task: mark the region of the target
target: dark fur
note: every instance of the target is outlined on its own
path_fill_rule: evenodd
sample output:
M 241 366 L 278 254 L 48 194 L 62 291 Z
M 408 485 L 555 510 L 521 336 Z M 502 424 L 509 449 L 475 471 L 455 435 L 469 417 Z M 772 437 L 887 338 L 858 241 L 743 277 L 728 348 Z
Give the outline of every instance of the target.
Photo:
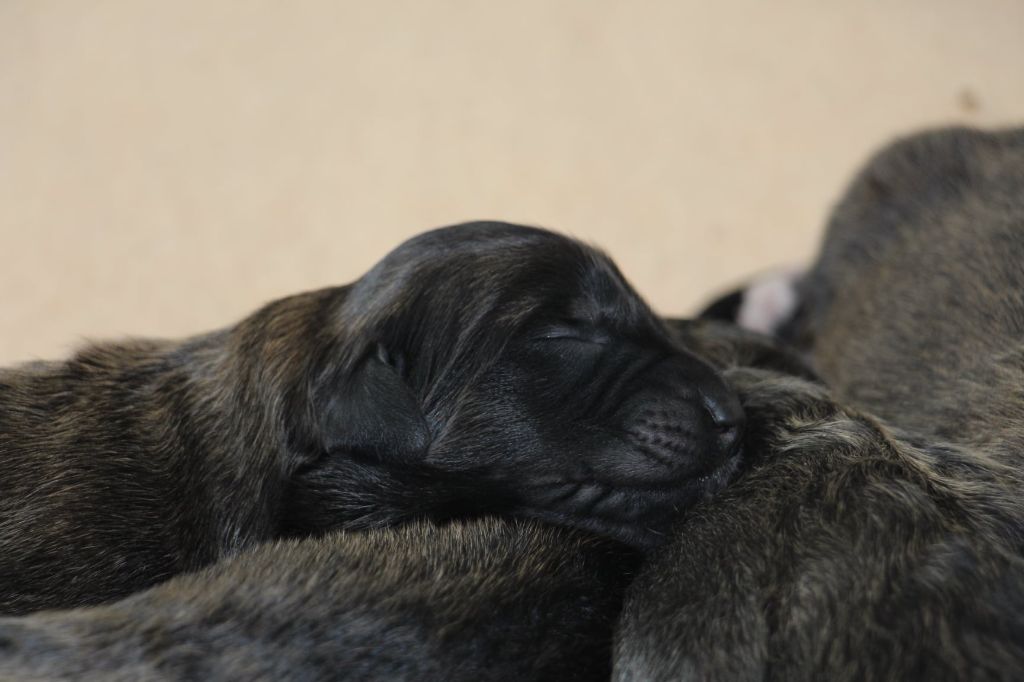
M 501 512 L 580 527 L 637 544 L 652 544 L 671 514 L 721 486 L 734 468 L 742 414 L 735 397 L 710 367 L 682 349 L 603 255 L 567 238 L 537 229 L 486 222 L 432 231 L 403 244 L 354 285 L 301 294 L 272 303 L 229 329 L 181 341 L 139 341 L 91 346 L 65 362 L 36 363 L 0 372 L 0 613 L 98 603 L 124 595 L 278 536 L 316 534 L 332 528 L 371 528 L 423 517 L 445 519 Z
M 820 260 L 800 285 L 801 308 L 779 331 L 804 349 L 835 395 L 811 384 L 743 371 L 728 375 L 743 393 L 749 421 L 751 470 L 720 497 L 692 512 L 675 530 L 675 540 L 648 565 L 630 589 L 617 638 L 616 680 L 1011 680 L 1024 679 L 1024 489 L 1020 454 L 1024 439 L 1024 266 L 1024 130 L 991 134 L 959 129 L 915 136 L 883 152 L 861 173 L 833 215 Z M 883 416 L 894 428 L 845 404 L 849 402 Z M 728 315 L 732 298 L 711 309 Z
M 703 680 L 821 680 L 840 681 L 1020 679 L 1024 672 L 1024 489 L 1019 472 L 973 451 L 933 442 L 921 443 L 889 430 L 870 417 L 835 403 L 821 385 L 742 368 L 726 375 L 742 392 L 751 439 L 760 444 L 752 453 L 751 469 L 718 497 L 690 512 L 675 530 L 673 543 L 653 556 L 629 589 L 618 630 L 614 679 L 624 681 Z
M 331 533 L 322 538 L 267 544 L 110 605 L 0 620 L 0 678 L 65 680 L 136 680 L 249 679 L 498 681 L 515 680 L 606 680 L 611 670 L 612 627 L 621 605 L 622 592 L 641 558 L 633 549 L 566 529 L 492 519 L 479 522 L 455 522 L 443 527 L 420 523 L 394 529 Z M 675 343 L 697 347 L 715 363 L 755 363 L 801 372 L 798 362 L 771 340 L 725 326 L 675 321 L 668 325 Z
M 961 128 L 917 135 L 885 149 L 861 173 L 833 214 L 819 260 L 799 286 L 804 310 L 784 331 L 812 354 L 813 362 L 838 395 L 903 427 L 945 439 L 984 446 L 989 453 L 1007 456 L 1020 465 L 1024 448 L 1024 129 L 992 133 Z
M 975 443 L 1015 460 L 1024 443 L 1024 232 L 1024 128 L 989 133 L 963 127 L 916 134 L 883 149 L 858 175 L 832 214 L 819 257 L 811 269 L 795 282 L 799 306 L 791 318 L 778 321 L 777 335 L 802 352 L 840 398 L 911 430 L 956 442 Z M 744 292 L 741 288 L 711 303 L 701 315 L 712 319 L 735 320 Z
M 272 543 L 106 606 L 0 620 L 0 679 L 124 682 L 167 680 L 326 680 L 436 682 L 577 681 L 607 679 L 610 672 L 610 647 L 614 619 L 633 558 L 614 543 L 528 522 L 489 521 L 453 523 L 441 528 L 422 523 L 395 529 L 332 533 L 323 538 Z

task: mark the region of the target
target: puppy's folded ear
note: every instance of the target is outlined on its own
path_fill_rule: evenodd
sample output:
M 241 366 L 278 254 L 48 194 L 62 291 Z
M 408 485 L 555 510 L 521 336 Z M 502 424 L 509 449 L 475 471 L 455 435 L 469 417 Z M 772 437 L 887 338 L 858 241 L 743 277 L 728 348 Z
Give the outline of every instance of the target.
M 430 433 L 424 415 L 414 394 L 401 375 L 401 368 L 381 346 L 376 352 L 365 358 L 352 374 L 333 381 L 326 389 L 329 393 L 320 401 L 323 406 L 319 419 L 322 448 L 327 453 L 345 451 L 358 455 L 373 457 L 382 461 L 420 459 L 424 456 L 430 442 Z
M 704 319 L 710 319 L 728 322 L 736 322 L 740 308 L 743 302 L 744 289 L 737 289 L 726 294 L 722 295 L 705 306 L 700 312 L 697 317 Z

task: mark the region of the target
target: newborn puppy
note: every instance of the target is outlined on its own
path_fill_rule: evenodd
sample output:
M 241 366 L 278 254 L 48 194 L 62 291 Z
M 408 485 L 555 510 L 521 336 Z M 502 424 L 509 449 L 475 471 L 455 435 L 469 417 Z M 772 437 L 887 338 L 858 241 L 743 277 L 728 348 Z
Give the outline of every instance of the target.
M 748 471 L 723 496 L 691 512 L 675 530 L 673 543 L 647 564 L 629 592 L 617 636 L 616 680 L 761 680 L 1024 679 L 1024 485 L 1020 454 L 1024 441 L 1024 295 L 1024 130 L 992 133 L 956 129 L 913 136 L 880 153 L 858 177 L 834 213 L 819 260 L 806 277 L 764 279 L 708 308 L 708 315 L 744 320 L 743 308 L 765 300 L 764 292 L 792 287 L 796 304 L 770 327 L 803 349 L 836 395 L 800 382 L 744 372 L 728 375 L 742 392 L 748 413 Z M 884 426 L 845 402 L 877 412 L 900 430 Z
M 611 670 L 612 627 L 621 605 L 622 591 L 637 569 L 640 554 L 620 544 L 567 529 L 506 520 L 490 519 L 435 526 L 426 522 L 360 532 L 334 532 L 319 538 L 266 544 L 109 605 L 0 620 L 0 678 L 62 680 L 312 679 L 465 682 L 520 680 L 608 680 Z M 667 326 L 676 343 L 695 346 L 715 362 L 727 365 L 753 362 L 803 373 L 793 357 L 772 340 L 733 327 L 672 319 Z
M 372 528 L 419 518 L 443 519 L 498 513 L 541 519 L 597 532 L 637 545 L 651 545 L 671 514 L 722 486 L 735 467 L 742 412 L 735 396 L 711 367 L 681 348 L 605 256 L 570 239 L 537 229 L 484 222 L 432 231 L 404 243 L 354 284 L 294 296 L 270 304 L 231 328 L 181 341 L 134 341 L 89 347 L 68 361 L 30 364 L 0 373 L 0 613 L 92 604 L 127 594 L 275 536 L 316 534 L 332 528 Z
M 135 682 L 182 680 L 335 680 L 404 682 L 473 682 L 607 680 L 611 671 L 610 648 L 614 620 L 633 561 L 619 544 L 572 531 L 523 522 L 492 520 L 435 525 L 416 523 L 397 529 L 331 533 L 323 538 L 270 543 L 109 605 L 0 620 L 0 679 Z
M 988 133 L 964 128 L 915 135 L 881 152 L 859 176 L 833 214 L 819 260 L 798 286 L 804 313 L 789 325 L 787 334 L 811 349 L 816 367 L 841 396 L 905 428 L 950 440 L 975 444 L 1020 466 L 1024 435 L 1024 231 L 1024 129 Z
M 1024 439 L 1024 269 L 1024 129 L 989 132 L 956 128 L 914 135 L 885 149 L 859 174 L 832 215 L 819 258 L 803 277 L 787 273 L 757 280 L 746 289 L 709 306 L 708 315 L 746 321 L 765 319 L 765 327 L 807 352 L 815 369 L 840 397 L 905 428 L 947 440 L 977 444 L 1019 463 Z M 783 299 L 791 301 L 789 306 L 773 305 Z

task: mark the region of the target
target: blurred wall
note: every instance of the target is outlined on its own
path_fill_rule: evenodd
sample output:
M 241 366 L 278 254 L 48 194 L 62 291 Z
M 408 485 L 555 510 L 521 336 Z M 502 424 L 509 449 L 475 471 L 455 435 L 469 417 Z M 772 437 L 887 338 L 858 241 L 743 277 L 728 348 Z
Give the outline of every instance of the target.
M 401 239 L 427 228 L 472 218 L 497 218 L 549 226 L 602 245 L 660 311 L 684 314 L 710 293 L 759 268 L 809 259 L 829 207 L 865 155 L 894 135 L 924 126 L 957 122 L 985 125 L 1024 121 L 1024 3 L 1017 0 L 917 0 L 844 2 L 529 0 L 503 3 L 444 0 L 239 2 L 204 0 L 0 0 L 0 318 L 0 362 L 55 356 L 87 339 L 126 335 L 182 335 L 227 324 L 271 297 L 354 279 Z

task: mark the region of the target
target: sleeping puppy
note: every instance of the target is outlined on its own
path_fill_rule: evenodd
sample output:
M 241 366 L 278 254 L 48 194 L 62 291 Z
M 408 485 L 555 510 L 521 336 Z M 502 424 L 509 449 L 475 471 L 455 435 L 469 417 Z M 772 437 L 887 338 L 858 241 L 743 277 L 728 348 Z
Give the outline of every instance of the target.
M 327 533 L 324 537 L 268 543 L 108 605 L 0 619 L 0 678 L 64 680 L 206 680 L 300 679 L 444 681 L 569 680 L 608 680 L 611 670 L 612 629 L 624 589 L 638 567 L 640 554 L 624 545 L 564 528 L 494 518 L 439 526 L 421 522 L 401 527 Z M 770 339 L 720 325 L 674 320 L 666 326 L 677 344 L 692 345 L 721 365 L 756 363 L 802 373 L 792 356 Z
M 1024 671 L 1024 535 L 1020 473 L 955 446 L 917 442 L 833 401 L 821 385 L 782 372 L 801 369 L 771 342 L 713 322 L 672 323 L 679 337 L 727 370 L 747 409 L 747 470 L 729 489 L 691 509 L 679 522 L 672 544 L 655 552 L 631 587 L 616 637 L 615 680 L 762 680 L 1019 679 Z M 611 624 L 635 564 L 619 545 L 582 537 L 571 530 L 493 520 L 434 527 L 426 524 L 268 544 L 110 605 L 0 620 L 0 678 L 63 680 L 316 679 L 389 680 L 607 680 Z M 771 371 L 742 367 L 753 362 L 778 369 Z
M 334 532 L 322 538 L 272 542 L 109 605 L 0 620 L 0 679 L 126 682 L 213 680 L 322 680 L 444 682 L 607 680 L 611 670 L 610 647 L 614 620 L 632 561 L 619 544 L 565 529 L 522 522 L 492 519 L 435 526 L 425 523 L 359 532 Z
M 601 253 L 548 231 L 496 223 L 478 223 L 432 231 L 404 243 L 353 285 L 300 294 L 270 304 L 231 328 L 180 341 L 135 341 L 91 346 L 67 361 L 29 364 L 0 372 L 0 613 L 92 604 L 119 597 L 277 536 L 385 526 L 417 518 L 447 519 L 497 513 L 540 519 L 600 533 L 636 545 L 651 545 L 670 515 L 723 485 L 735 467 L 743 413 L 734 394 L 711 367 L 683 349 Z
M 714 303 L 707 311 L 711 316 L 735 318 L 747 326 L 774 332 L 807 352 L 815 368 L 839 396 L 905 428 L 947 440 L 979 444 L 1018 463 L 1024 439 L 1024 267 L 1024 129 L 989 132 L 957 128 L 917 134 L 885 149 L 860 173 L 833 213 L 817 263 L 802 277 L 789 272 L 759 279 L 745 290 Z

